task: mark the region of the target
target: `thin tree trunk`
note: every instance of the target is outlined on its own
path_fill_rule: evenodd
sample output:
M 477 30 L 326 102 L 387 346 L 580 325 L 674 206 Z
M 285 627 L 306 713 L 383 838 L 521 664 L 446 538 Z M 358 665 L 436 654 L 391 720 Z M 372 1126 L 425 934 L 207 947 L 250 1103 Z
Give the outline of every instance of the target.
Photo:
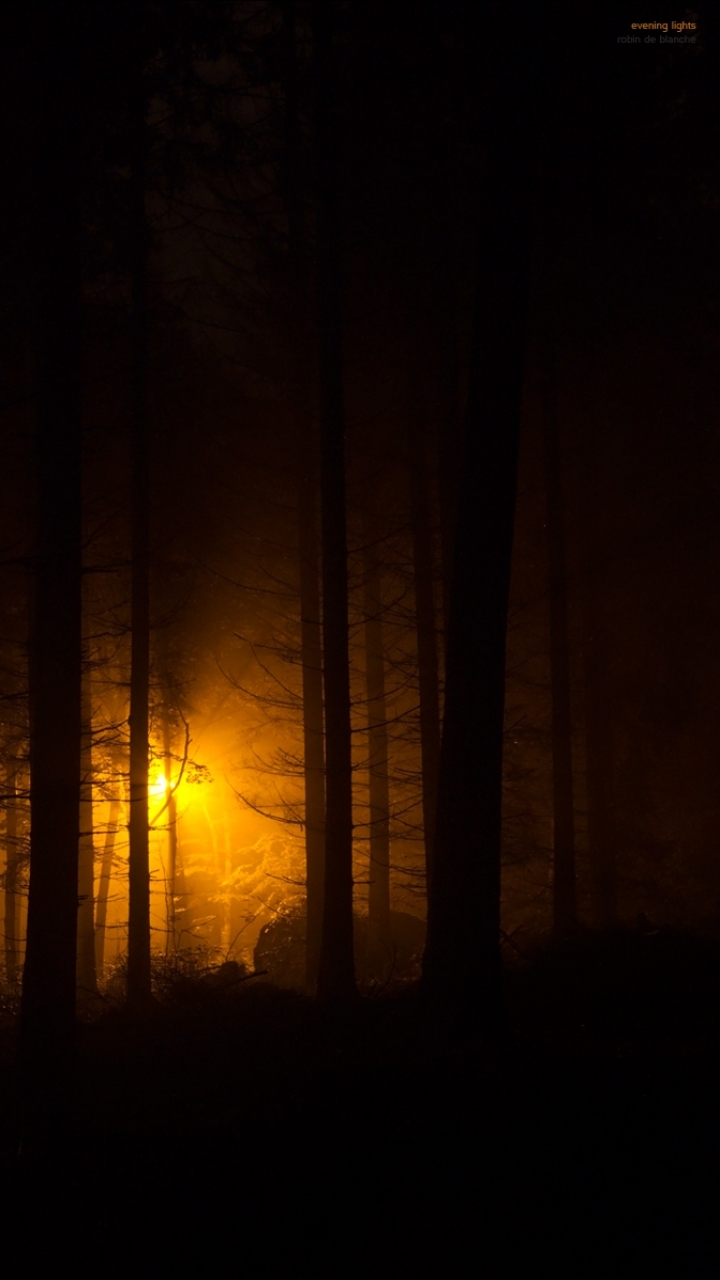
M 217 880 L 220 876 L 221 856 L 224 866 L 224 852 L 218 839 L 217 830 L 219 823 L 211 816 L 207 797 L 203 803 L 202 808 L 210 838 L 210 847 L 212 858 L 212 863 L 217 870 Z M 208 907 L 211 902 L 218 908 L 214 917 L 214 924 L 217 929 L 217 945 L 222 947 L 223 933 L 223 918 L 224 910 L 216 895 L 208 898 Z
M 128 999 L 135 1003 L 146 1003 L 151 996 L 149 844 L 148 786 L 149 758 L 150 591 L 149 552 L 149 424 L 147 404 L 148 323 L 147 248 L 148 235 L 145 211 L 145 127 L 142 70 L 138 67 L 136 91 L 136 119 L 131 171 L 132 217 L 133 222 L 132 305 L 133 412 L 132 435 L 132 493 L 131 502 L 132 540 L 130 730 L 129 915 L 128 944 Z
M 317 156 L 317 271 L 320 362 L 323 663 L 326 740 L 326 850 L 322 937 L 317 986 L 318 996 L 329 1001 L 347 1001 L 356 996 L 353 947 L 352 795 L 345 466 L 341 323 L 340 253 L 335 102 L 333 89 L 332 6 L 316 1 L 312 8 L 313 22 Z
M 95 965 L 97 977 L 101 978 L 104 972 L 107 913 L 109 893 L 118 823 L 121 806 L 121 799 L 113 796 L 109 803 L 108 822 L 105 837 L 96 904 L 95 929 Z
M 582 588 L 582 618 L 585 677 L 585 724 L 587 823 L 593 916 L 596 928 L 609 928 L 616 924 L 618 916 L 613 764 L 612 695 L 610 673 L 610 640 L 606 620 L 606 588 L 602 563 L 603 552 L 597 475 L 591 445 L 585 464 L 584 492 L 585 550 L 585 569 Z
M 576 871 L 575 866 L 573 765 L 572 760 L 572 724 L 565 531 L 565 509 L 561 471 L 557 411 L 557 363 L 556 340 L 553 334 L 550 339 L 552 346 L 545 354 L 541 378 L 543 455 L 546 496 L 546 522 L 549 580 L 549 614 L 551 681 L 551 723 L 553 778 L 553 929 L 556 935 L 568 934 L 577 927 Z
M 440 717 L 437 637 L 434 592 L 433 554 L 426 472 L 426 435 L 419 405 L 415 400 L 410 426 L 409 461 L 418 666 L 420 717 L 423 820 L 428 897 L 431 892 L 440 750 Z
M 11 761 L 7 766 L 6 781 L 6 851 L 4 905 L 5 970 L 8 983 L 14 986 L 18 976 L 18 952 L 17 948 L 18 926 L 18 913 L 17 908 L 19 860 L 17 810 L 17 770 L 15 762 Z
M 183 865 L 183 852 L 178 838 L 176 849 L 176 857 L 175 880 L 176 891 L 175 896 L 175 916 L 176 944 L 177 950 L 190 943 L 185 938 L 186 933 L 191 941 L 193 937 L 193 913 Z
M 167 934 L 167 948 L 173 953 L 178 949 L 176 902 L 176 887 L 178 854 L 177 801 L 173 788 L 173 760 L 172 756 L 169 719 L 166 713 L 163 723 L 164 774 L 168 796 L 167 817 L 168 841 L 168 866 L 166 872 Z
M 312 399 L 308 377 L 309 355 L 304 334 L 307 328 L 309 295 L 306 262 L 301 172 L 300 112 L 294 4 L 284 4 L 283 17 L 287 67 L 286 84 L 286 190 L 290 276 L 293 365 L 293 400 L 298 476 L 298 535 L 303 701 L 306 879 L 306 987 L 311 993 L 316 987 L 322 932 L 325 866 L 325 809 L 324 730 L 319 547 L 317 533 L 317 496 L 318 486 L 317 447 L 312 418 Z
M 78 889 L 79 898 L 77 942 L 77 986 L 79 997 L 94 993 L 97 989 L 97 978 L 95 964 L 94 889 L 93 773 L 92 746 L 92 713 L 90 679 L 90 672 L 86 669 L 82 682 L 81 708 L 82 722 L 80 818 L 79 866 Z
M 24 966 L 27 948 L 28 893 L 23 892 L 22 884 L 20 884 L 17 899 L 17 944 L 19 963 L 24 972 Z
M 306 954 L 306 985 L 310 992 L 316 987 L 322 932 L 325 866 L 325 793 L 323 685 L 318 552 L 315 511 L 315 478 L 301 476 L 299 498 L 301 641 L 303 687 L 303 731 L 304 753 L 307 933 Z
M 529 32 L 524 29 L 510 66 L 504 58 L 495 70 L 487 166 L 485 216 L 480 236 L 480 275 L 471 361 L 462 488 L 453 565 L 433 882 L 422 983 L 435 1009 L 451 1009 L 472 1010 L 486 1032 L 497 1032 L 503 1019 L 500 949 L 500 894 L 503 731 L 507 608 L 511 563 L 521 402 L 526 341 L 531 159 L 527 105 L 531 92 Z
M 382 628 L 382 580 L 377 547 L 368 540 L 370 531 L 366 530 L 364 552 L 364 591 L 366 682 L 368 729 L 368 760 L 370 847 L 369 890 L 369 957 L 378 956 L 386 960 L 392 944 L 390 913 L 390 822 L 387 715 L 385 691 L 385 658 Z
M 438 285 L 439 319 L 439 350 L 438 373 L 439 408 L 438 454 L 439 470 L 439 494 L 441 525 L 441 552 L 443 619 L 443 630 L 446 648 L 449 625 L 450 597 L 457 515 L 461 484 L 463 444 L 459 404 L 460 366 L 458 346 L 458 327 L 457 302 L 451 276 L 455 266 L 453 253 L 445 251 L 444 273 L 441 267 Z
M 443 659 L 447 654 L 451 586 L 455 538 L 461 487 L 463 448 L 463 425 L 461 407 L 460 312 L 459 281 L 467 270 L 467 263 L 458 261 L 460 240 L 448 232 L 448 224 L 454 228 L 461 216 L 458 186 L 458 171 L 462 164 L 460 139 L 446 127 L 437 137 L 430 162 L 430 170 L 434 177 L 429 193 L 431 201 L 430 248 L 432 255 L 431 295 L 434 313 L 433 331 L 437 341 L 437 387 L 435 444 L 438 467 L 438 498 L 440 522 L 440 560 L 441 574 Z M 431 48 L 426 56 L 425 75 L 433 75 L 439 57 L 442 66 L 444 52 Z M 447 76 L 449 69 L 446 64 L 442 69 Z
M 41 1132 L 67 1114 L 74 1071 L 75 992 L 81 732 L 81 318 L 79 125 L 82 94 L 77 25 L 70 10 L 46 3 L 35 16 L 38 77 L 34 105 L 38 125 L 33 160 L 37 176 L 35 209 L 37 304 L 36 537 L 29 661 L 30 729 L 30 877 L 26 949 L 19 1030 L 26 1133 Z
M 222 869 L 222 883 L 224 889 L 222 903 L 223 907 L 221 925 L 221 948 L 224 960 L 228 959 L 233 940 L 231 931 L 232 925 L 232 909 L 231 886 L 232 864 L 227 824 L 223 812 L 218 823 L 220 828 L 219 859 Z

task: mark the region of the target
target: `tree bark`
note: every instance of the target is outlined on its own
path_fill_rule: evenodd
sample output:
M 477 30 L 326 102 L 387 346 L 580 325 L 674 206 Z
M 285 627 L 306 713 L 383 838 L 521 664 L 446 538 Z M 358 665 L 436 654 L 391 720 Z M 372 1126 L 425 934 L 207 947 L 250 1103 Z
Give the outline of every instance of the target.
M 333 91 L 332 7 L 316 0 L 311 11 L 313 19 L 317 197 L 317 278 L 320 373 L 323 669 L 326 740 L 326 852 L 322 935 L 317 984 L 318 996 L 327 1001 L 348 1001 L 356 996 L 353 947 L 352 797 L 345 466 L 341 324 L 340 252 L 335 95 Z
M 618 920 L 616 843 L 613 764 L 612 687 L 610 672 L 610 638 L 606 620 L 607 594 L 603 564 L 603 549 L 600 500 L 594 446 L 590 440 L 584 461 L 584 478 L 582 482 L 585 553 L 585 569 L 582 586 L 582 618 L 585 677 L 585 725 L 587 824 L 593 918 L 597 928 L 611 928 Z
M 82 728 L 81 751 L 80 829 L 78 890 L 79 896 L 77 940 L 77 986 L 79 999 L 97 992 L 97 978 L 95 964 L 94 896 L 93 774 L 92 743 L 92 712 L 89 668 L 85 670 L 82 680 L 81 705 Z
M 166 950 L 173 953 L 177 950 L 178 944 L 176 901 L 176 887 L 178 858 L 177 801 L 173 786 L 173 759 L 172 754 L 169 716 L 166 711 L 163 721 L 163 742 L 164 764 L 163 775 L 165 779 L 168 798 L 167 807 L 168 851 L 168 864 L 166 872 L 167 934 Z
M 130 766 L 128 977 L 127 998 L 134 1003 L 146 1003 L 151 998 L 151 972 L 148 793 L 149 754 L 150 598 L 149 543 L 149 424 L 147 398 L 148 335 L 147 228 L 145 208 L 145 101 L 141 67 L 137 67 L 134 89 L 136 114 L 131 166 L 131 184 L 133 245 L 132 258 L 132 352 L 133 374 L 132 467 L 131 518 L 132 522 L 131 587 Z
M 416 401 L 412 406 L 408 446 L 411 499 L 411 516 L 415 597 L 420 718 L 423 822 L 428 897 L 432 891 L 432 880 L 440 751 L 440 720 L 437 630 L 434 591 L 433 554 L 426 472 L 426 435 L 419 405 Z
M 306 879 L 306 987 L 311 993 L 316 988 L 322 933 L 325 866 L 325 764 L 319 548 L 317 534 L 317 446 L 312 417 L 312 398 L 308 377 L 309 353 L 303 335 L 307 327 L 309 305 L 301 174 L 300 115 L 294 4 L 282 5 L 286 49 L 286 192 L 291 305 L 292 385 L 298 478 L 297 501 L 303 707 Z
M 374 530 L 366 529 L 364 551 L 364 590 L 366 685 L 368 732 L 369 834 L 370 859 L 369 876 L 369 954 L 387 960 L 392 943 L 390 915 L 390 820 L 387 717 L 385 690 L 385 658 L 382 629 L 382 585 L 380 564 L 376 546 L 368 539 Z
M 19 1032 L 26 1133 L 52 1126 L 67 1110 L 73 1075 L 74 1047 L 81 726 L 81 370 L 80 157 L 81 67 L 78 51 L 80 36 L 74 10 L 44 3 L 32 10 L 38 22 L 36 51 L 38 75 L 33 103 L 37 124 L 33 159 L 37 184 L 34 214 L 37 326 L 37 413 L 35 437 L 36 533 L 29 656 L 31 811 L 29 904 Z
M 108 902 L 116 836 L 118 828 L 117 824 L 122 801 L 117 797 L 113 797 L 110 801 L 101 868 L 98 884 L 95 923 L 95 968 L 97 977 L 102 979 L 105 963 L 105 948 Z
M 307 935 L 306 948 L 306 984 L 309 992 L 316 988 L 322 932 L 325 867 L 325 800 L 323 683 L 318 552 L 316 528 L 315 497 L 315 478 L 301 476 L 299 498 L 299 535 L 302 675 L 303 681 L 303 727 L 305 806 L 306 884 Z
M 500 950 L 500 889 L 503 732 L 506 626 L 512 548 L 521 400 L 526 342 L 530 226 L 531 150 L 528 110 L 532 89 L 529 30 L 523 29 L 511 61 L 502 56 L 503 31 L 497 26 L 489 35 L 498 50 L 488 114 L 493 132 L 488 144 L 484 216 L 480 231 L 480 272 L 470 370 L 463 481 L 453 563 L 434 866 L 423 974 L 424 989 L 436 1009 L 473 1011 L 487 1033 L 498 1032 L 503 1020 Z
M 7 766 L 6 777 L 6 844 L 4 908 L 5 970 L 8 983 L 12 986 L 18 980 L 18 916 L 17 907 L 19 868 L 18 828 L 17 817 L 17 769 L 15 761 L 11 760 Z
M 453 283 L 455 267 L 454 254 L 446 250 L 441 264 L 438 283 L 439 333 L 438 385 L 439 399 L 438 441 L 439 491 L 441 526 L 441 570 L 443 617 L 443 631 L 446 647 L 449 627 L 450 598 L 457 515 L 461 484 L 463 443 L 459 405 L 460 365 L 458 346 L 458 322 L 456 293 Z
M 551 726 L 553 777 L 553 932 L 561 936 L 577 928 L 577 913 L 574 820 L 574 797 L 572 747 L 572 719 L 568 625 L 568 601 L 565 538 L 565 509 L 561 469 L 557 411 L 557 338 L 552 333 L 542 355 L 541 390 L 541 411 L 546 502 L 551 683 Z

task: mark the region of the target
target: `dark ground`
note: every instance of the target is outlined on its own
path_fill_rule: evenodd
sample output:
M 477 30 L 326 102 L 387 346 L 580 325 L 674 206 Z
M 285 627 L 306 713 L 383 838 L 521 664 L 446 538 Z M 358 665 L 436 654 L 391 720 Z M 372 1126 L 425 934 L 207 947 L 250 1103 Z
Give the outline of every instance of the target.
M 252 980 L 228 989 L 186 983 L 143 1021 L 117 1010 L 80 1029 L 80 1115 L 53 1152 L 19 1157 L 11 1098 L 11 1038 L 5 1031 L 3 1145 L 4 1257 L 13 1257 L 12 1275 L 69 1274 L 70 1267 L 90 1276 L 164 1275 L 277 1276 L 323 1264 L 327 1275 L 463 1275 L 600 1278 L 716 1276 L 718 1272 L 719 1165 L 720 947 L 716 942 L 677 932 L 644 930 L 592 936 L 543 953 L 507 974 L 508 1036 L 499 1050 L 461 1036 L 453 1046 L 424 1027 L 416 993 L 364 1001 L 352 1015 L 332 1017 L 295 993 Z

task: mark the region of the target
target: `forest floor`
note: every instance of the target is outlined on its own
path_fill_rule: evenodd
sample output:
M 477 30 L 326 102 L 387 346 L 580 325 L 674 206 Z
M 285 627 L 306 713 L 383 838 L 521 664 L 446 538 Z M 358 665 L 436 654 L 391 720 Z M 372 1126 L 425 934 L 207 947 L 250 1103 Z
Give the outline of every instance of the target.
M 461 1034 L 450 1043 L 427 1030 L 416 991 L 364 1001 L 342 1017 L 324 1012 L 312 1000 L 255 980 L 226 989 L 188 983 L 142 1019 L 117 1009 L 80 1025 L 78 1102 L 75 1116 L 52 1151 L 19 1156 L 13 1098 L 12 1030 L 3 1031 L 2 1201 L 7 1217 L 3 1248 L 18 1245 L 13 1274 L 49 1275 L 40 1261 L 51 1248 L 57 1275 L 76 1268 L 91 1277 L 128 1276 L 138 1268 L 159 1275 L 278 1276 L 323 1264 L 329 1275 L 461 1276 L 472 1268 L 486 1276 L 623 1280 L 646 1276 L 705 1277 L 720 1275 L 720 944 L 671 930 L 621 930 L 542 950 L 507 974 L 508 1032 L 498 1047 Z

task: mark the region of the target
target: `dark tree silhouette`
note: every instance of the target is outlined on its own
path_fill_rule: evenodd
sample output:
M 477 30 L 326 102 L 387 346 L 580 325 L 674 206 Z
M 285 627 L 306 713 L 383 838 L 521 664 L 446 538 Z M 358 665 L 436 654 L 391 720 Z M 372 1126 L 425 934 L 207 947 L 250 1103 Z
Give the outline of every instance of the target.
M 128 976 L 128 999 L 134 1002 L 146 1002 L 151 996 L 148 782 L 149 760 L 150 596 L 149 495 L 149 420 L 147 395 L 148 371 L 148 229 L 145 209 L 146 189 L 146 94 L 140 50 L 136 49 L 130 79 L 132 102 L 131 181 L 132 259 L 131 263 L 133 395 L 132 412 L 132 472 L 131 519 L 132 523 L 131 586 L 130 765 Z
M 312 9 L 314 67 L 317 201 L 317 280 L 320 363 L 322 578 L 323 663 L 326 746 L 326 852 L 322 937 L 317 986 L 318 996 L 328 1001 L 347 1000 L 356 994 L 353 949 L 352 797 L 344 419 L 343 404 L 342 341 L 336 99 L 331 6 L 317 2 Z
M 166 903 L 167 925 L 166 952 L 171 953 L 176 951 L 178 946 L 177 895 L 178 863 L 178 824 L 177 797 L 173 788 L 175 767 L 172 749 L 172 708 L 166 703 L 163 709 L 162 727 L 163 739 L 163 774 L 165 781 L 165 793 L 168 841 L 168 857 L 165 869 L 166 885 Z
M 369 833 L 370 862 L 369 873 L 369 945 L 371 956 L 387 956 L 391 943 L 390 898 L 390 821 L 387 714 L 385 690 L 385 657 L 382 622 L 382 576 L 377 541 L 372 539 L 370 528 L 366 528 L 363 552 L 364 586 L 366 688 L 368 739 Z
M 420 714 L 423 825 L 428 895 L 432 892 L 432 874 L 436 820 L 440 743 L 439 679 L 436 612 L 435 608 L 433 552 L 427 477 L 427 445 L 423 406 L 418 395 L 411 393 L 408 440 L 408 458 L 410 485 L 412 541 L 417 642 L 418 683 Z M 418 387 L 418 370 L 414 370 L 413 387 Z
M 532 150 L 529 110 L 533 100 L 530 17 L 524 6 L 516 9 L 518 39 L 510 49 L 496 24 L 483 32 L 496 59 L 489 78 L 492 90 L 487 108 L 490 134 L 486 161 L 484 209 L 479 238 L 480 271 L 471 359 L 462 487 L 453 561 L 433 885 L 429 901 L 427 943 L 423 971 L 423 984 L 433 1004 L 475 1006 L 488 1030 L 502 1021 L 500 942 L 500 890 L 502 766 L 506 627 L 515 501 L 520 411 L 526 339 L 532 173 Z
M 106 828 L 100 872 L 97 881 L 97 890 L 95 906 L 95 970 L 97 978 L 102 978 L 104 968 L 108 902 L 112 870 L 121 804 L 119 797 L 113 795 L 110 801 L 107 827 Z
M 94 893 L 94 842 L 92 794 L 93 788 L 92 713 L 89 662 L 87 651 L 84 656 L 81 699 L 82 728 L 81 751 L 80 833 L 78 879 L 77 982 L 79 999 L 96 992 L 97 982 L 95 963 Z
M 610 668 L 611 642 L 607 619 L 606 551 L 603 545 L 597 449 L 597 425 L 593 418 L 582 474 L 584 559 L 581 593 L 583 652 L 585 675 L 585 730 L 588 849 L 590 865 L 592 906 L 594 922 L 598 928 L 612 927 L 617 921 L 618 901 L 613 746 L 613 697 Z
M 321 619 L 317 519 L 318 473 L 316 433 L 313 428 L 313 411 L 307 329 L 309 314 L 309 283 L 303 193 L 300 124 L 300 94 L 295 6 L 283 4 L 283 32 L 285 52 L 285 179 L 288 231 L 291 342 L 293 355 L 292 391 L 298 482 L 297 499 L 301 642 L 305 810 L 306 884 L 306 983 L 309 991 L 315 990 L 321 945 L 325 867 L 325 769 Z
M 308 990 L 315 990 L 322 932 L 325 862 L 325 766 L 319 573 L 316 519 L 316 482 L 312 450 L 306 453 L 304 464 L 306 472 L 300 476 L 298 503 L 301 625 L 305 810 L 307 945 L 307 963 L 306 978 Z
M 26 1104 L 26 1124 L 42 1127 L 60 1115 L 71 1078 L 74 1040 L 81 728 L 81 333 L 80 193 L 83 98 L 82 18 L 78 6 L 39 4 L 30 9 L 36 24 L 33 34 L 33 159 L 35 187 L 31 215 L 35 269 L 37 412 L 35 435 L 36 531 L 29 661 L 31 854 L 27 936 L 20 1019 L 20 1048 Z
M 4 928 L 5 972 L 8 980 L 12 985 L 17 981 L 18 975 L 19 911 L 20 851 L 18 823 L 18 767 L 14 753 L 18 748 L 11 744 L 5 772 L 5 843 L 6 855 L 4 879 Z
M 553 782 L 553 930 L 560 935 L 573 931 L 577 924 L 572 743 L 572 720 L 568 623 L 568 599 L 565 536 L 565 510 L 560 457 L 557 394 L 557 338 L 552 329 L 542 348 L 541 387 L 541 411 L 546 502 L 551 683 L 551 726 Z

